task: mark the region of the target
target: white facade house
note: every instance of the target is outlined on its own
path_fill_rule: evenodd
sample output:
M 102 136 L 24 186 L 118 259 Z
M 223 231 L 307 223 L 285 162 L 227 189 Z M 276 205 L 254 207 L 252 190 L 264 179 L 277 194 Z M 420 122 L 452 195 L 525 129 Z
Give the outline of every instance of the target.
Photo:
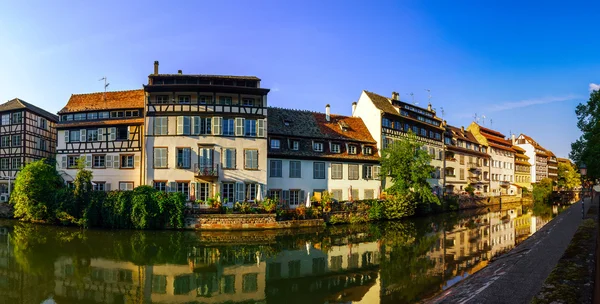
M 144 86 L 146 101 L 145 131 L 147 135 L 145 145 L 145 183 L 161 191 L 181 192 L 191 201 L 205 201 L 212 197 L 217 197 L 230 208 L 235 202 L 252 201 L 263 198 L 266 194 L 267 172 L 267 142 L 266 135 L 267 95 L 269 90 L 260 87 L 260 79 L 253 76 L 230 76 L 175 74 L 158 74 L 158 62 L 155 62 L 155 72 L 149 76 L 148 84 Z
M 95 190 L 105 191 L 116 190 L 130 190 L 142 184 L 143 128 L 143 112 L 144 94 L 143 90 L 123 91 L 72 95 L 67 104 L 59 113 L 60 120 L 57 126 L 58 131 L 56 160 L 59 173 L 69 185 L 76 176 L 78 159 L 83 159 L 86 168 L 92 171 L 93 176 L 92 183 Z
M 268 178 L 269 196 L 278 198 L 292 208 L 305 205 L 307 200 L 314 196 L 318 199 L 324 190 L 330 192 L 333 198 L 337 201 L 371 199 L 379 198 L 380 186 L 377 147 L 361 118 L 329 114 L 329 105 L 324 113 L 276 108 L 269 108 L 269 123 Z
M 520 134 L 514 142 L 518 146 L 525 150 L 525 155 L 529 157 L 529 161 L 531 165 L 531 182 L 534 183 L 541 181 L 543 179 L 548 177 L 548 155 L 546 149 L 545 149 L 529 136 L 524 134 Z
M 368 91 L 363 91 L 356 105 L 353 104 L 352 116 L 362 118 L 367 128 L 376 142 L 378 150 L 382 150 L 394 141 L 406 137 L 409 131 L 415 134 L 418 140 L 424 144 L 424 148 L 432 156 L 431 165 L 436 169 L 428 181 L 434 192 L 441 195 L 443 190 L 444 151 L 443 138 L 444 129 L 441 118 L 437 117 L 430 103 L 426 109 L 401 101 L 398 93 L 393 92 L 391 99 Z

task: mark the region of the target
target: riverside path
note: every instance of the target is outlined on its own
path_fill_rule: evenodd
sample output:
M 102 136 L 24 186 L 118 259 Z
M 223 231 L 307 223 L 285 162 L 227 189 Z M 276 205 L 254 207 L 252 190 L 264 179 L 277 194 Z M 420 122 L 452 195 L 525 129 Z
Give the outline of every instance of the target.
M 496 258 L 488 266 L 433 298 L 425 301 L 425 303 L 455 303 L 459 304 L 468 303 L 529 303 L 540 290 L 543 283 L 556 265 L 566 249 L 582 220 L 582 202 L 574 204 L 560 214 L 536 233 L 509 252 Z M 587 213 L 591 200 L 587 198 L 584 205 Z

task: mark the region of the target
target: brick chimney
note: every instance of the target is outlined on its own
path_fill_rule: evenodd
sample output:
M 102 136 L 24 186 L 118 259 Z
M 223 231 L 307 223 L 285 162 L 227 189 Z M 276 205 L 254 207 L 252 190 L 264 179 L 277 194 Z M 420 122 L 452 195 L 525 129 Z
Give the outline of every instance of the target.
M 464 126 L 461 126 L 461 132 L 464 133 L 465 131 L 465 130 Z
M 357 102 L 353 102 L 352 105 L 352 114 L 353 116 L 356 109 L 357 103 Z
M 159 61 L 154 61 L 154 75 L 158 75 L 159 69 Z
M 182 70 L 178 70 L 178 74 L 181 75 L 182 75 Z
M 428 103 L 427 111 L 428 109 L 428 111 L 432 111 L 432 107 L 431 103 Z
M 328 121 L 329 123 L 330 119 L 330 106 L 328 103 L 326 106 L 326 121 Z
M 392 98 L 390 99 L 398 101 L 399 99 L 399 93 L 394 91 L 393 93 L 392 91 Z

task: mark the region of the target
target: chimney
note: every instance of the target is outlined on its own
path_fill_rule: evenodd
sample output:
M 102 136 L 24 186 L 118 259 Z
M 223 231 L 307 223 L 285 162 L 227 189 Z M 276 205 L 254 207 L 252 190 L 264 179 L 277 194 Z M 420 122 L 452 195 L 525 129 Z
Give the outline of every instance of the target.
M 328 121 L 329 123 L 330 119 L 330 106 L 328 103 L 326 106 L 326 121 Z
M 353 116 L 356 109 L 357 103 L 357 102 L 353 102 L 352 105 L 352 114 Z
M 395 101 L 399 100 L 399 93 L 394 91 L 393 93 L 392 91 L 392 97 L 391 99 L 393 100 L 397 100 Z
M 159 61 L 154 61 L 154 75 L 158 75 L 159 67 Z
M 182 75 L 182 70 L 178 70 L 178 74 L 181 75 Z
M 511 138 L 513 146 L 516 142 L 516 139 L 515 134 L 512 134 Z
M 431 103 L 429 103 L 427 109 L 428 111 L 432 111 L 432 107 Z
M 446 120 L 443 120 L 442 126 L 445 127 L 446 127 L 447 124 Z
M 464 126 L 461 126 L 461 132 L 464 133 L 465 131 Z

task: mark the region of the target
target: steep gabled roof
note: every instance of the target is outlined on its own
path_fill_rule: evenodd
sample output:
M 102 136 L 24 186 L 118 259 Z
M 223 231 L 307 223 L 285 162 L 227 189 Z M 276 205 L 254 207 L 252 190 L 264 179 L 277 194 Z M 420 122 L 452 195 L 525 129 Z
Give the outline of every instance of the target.
M 18 98 L 15 98 L 0 105 L 0 112 L 14 110 L 23 109 L 27 109 L 36 114 L 46 118 L 46 119 L 57 122 L 58 120 L 58 116 L 40 108 L 24 101 Z
M 108 110 L 119 109 L 123 109 L 144 108 L 145 94 L 143 89 L 136 90 L 104 92 L 100 92 L 85 94 L 75 94 L 71 96 L 66 106 L 58 112 L 60 114 L 88 111 Z
M 481 135 L 486 138 L 489 146 L 499 149 L 512 152 L 516 152 L 512 147 L 512 141 L 505 139 L 504 134 L 494 130 L 483 127 L 476 123 L 472 123 L 478 126 Z
M 399 113 L 397 109 L 392 105 L 391 100 L 385 97 L 375 93 L 364 90 L 364 92 L 378 109 L 386 113 L 395 115 L 399 115 Z

